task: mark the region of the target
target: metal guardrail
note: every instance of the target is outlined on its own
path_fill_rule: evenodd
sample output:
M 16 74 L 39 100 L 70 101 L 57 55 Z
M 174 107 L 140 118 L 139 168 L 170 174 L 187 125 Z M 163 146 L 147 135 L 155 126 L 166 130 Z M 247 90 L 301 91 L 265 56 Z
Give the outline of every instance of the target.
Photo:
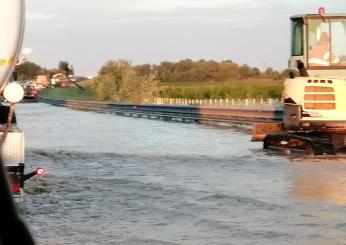
M 67 107 L 73 109 L 101 112 L 104 113 L 111 113 L 128 116 L 153 118 L 158 119 L 167 120 L 205 122 L 225 122 L 223 123 L 231 122 L 254 123 L 258 122 L 259 123 L 281 122 L 283 117 L 283 113 L 282 109 L 267 110 L 257 109 L 236 109 L 224 107 L 197 106 L 193 105 L 167 105 L 145 104 L 134 104 L 120 103 L 98 102 L 66 100 L 47 99 L 47 98 L 39 97 L 40 102 L 62 107 Z
M 243 106 L 240 108 L 252 108 L 267 107 L 273 108 L 280 104 L 280 100 L 271 98 L 265 99 L 245 98 L 247 99 L 228 99 L 230 98 L 222 99 L 194 99 L 172 98 L 162 98 L 158 97 L 153 99 L 153 104 L 186 105 L 210 106 L 223 107 L 236 107 Z

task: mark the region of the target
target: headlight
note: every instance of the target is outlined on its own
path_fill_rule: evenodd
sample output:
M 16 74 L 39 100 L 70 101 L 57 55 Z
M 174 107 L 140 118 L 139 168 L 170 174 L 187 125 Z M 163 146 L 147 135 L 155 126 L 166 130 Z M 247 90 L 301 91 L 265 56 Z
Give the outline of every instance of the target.
M 24 96 L 24 91 L 23 87 L 19 84 L 14 82 L 7 84 L 4 89 L 3 94 L 4 98 L 11 103 L 16 103 L 22 100 Z

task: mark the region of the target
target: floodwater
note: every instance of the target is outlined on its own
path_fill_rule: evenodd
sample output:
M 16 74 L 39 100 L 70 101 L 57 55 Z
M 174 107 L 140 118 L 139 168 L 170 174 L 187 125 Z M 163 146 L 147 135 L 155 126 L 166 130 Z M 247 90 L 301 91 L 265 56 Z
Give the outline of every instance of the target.
M 260 143 L 252 143 L 247 129 L 240 127 L 226 129 L 209 127 L 196 124 L 186 124 L 77 111 L 36 103 L 17 105 L 17 122 L 26 132 L 27 151 L 26 155 L 27 171 L 41 165 L 48 171 L 44 177 L 35 177 L 26 183 L 24 203 L 19 205 L 19 211 L 39 245 L 81 244 L 122 244 L 127 245 L 148 244 L 152 245 L 257 244 L 346 244 L 346 157 L 323 157 L 285 156 L 263 151 Z

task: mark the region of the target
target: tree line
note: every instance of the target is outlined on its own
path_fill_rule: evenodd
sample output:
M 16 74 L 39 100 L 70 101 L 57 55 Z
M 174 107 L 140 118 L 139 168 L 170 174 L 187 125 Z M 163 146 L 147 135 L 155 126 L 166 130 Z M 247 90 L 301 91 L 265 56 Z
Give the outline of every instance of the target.
M 176 62 L 163 61 L 158 65 L 143 64 L 135 66 L 135 69 L 142 74 L 155 74 L 158 80 L 163 83 L 186 82 L 226 82 L 232 80 L 245 80 L 249 78 L 268 78 L 278 80 L 287 76 L 288 71 L 286 70 L 281 72 L 277 71 L 270 67 L 263 71 L 256 67 L 251 67 L 246 64 L 240 65 L 230 60 L 227 60 L 219 62 L 211 60 L 207 61 L 204 60 L 194 61 L 190 59 L 186 59 Z
M 175 98 L 202 99 L 241 98 L 279 98 L 281 95 L 282 87 L 280 83 L 268 84 L 255 83 L 249 84 L 245 80 L 252 78 L 264 78 L 267 80 L 280 80 L 286 75 L 286 71 L 282 72 L 275 71 L 273 68 L 267 68 L 263 73 L 260 69 L 246 65 L 240 65 L 230 61 L 224 61 L 220 62 L 199 60 L 200 61 L 193 61 L 189 59 L 185 59 L 177 62 L 170 62 L 166 61 L 162 62 L 158 65 L 145 64 L 141 65 L 131 65 L 131 62 L 124 60 L 109 60 L 102 66 L 97 77 L 89 83 L 89 87 L 92 93 L 97 100 L 107 100 L 139 103 L 146 102 L 157 96 Z M 236 80 L 244 85 L 236 85 L 231 82 Z M 180 86 L 183 84 L 188 84 L 188 86 Z
M 148 64 L 136 65 L 131 66 L 131 62 L 127 61 L 125 62 L 134 69 L 137 73 L 145 76 L 154 75 L 159 82 L 167 83 L 201 82 L 226 82 L 232 80 L 239 79 L 241 80 L 251 78 L 266 78 L 278 80 L 288 76 L 288 70 L 278 71 L 270 67 L 263 71 L 256 67 L 251 67 L 246 64 L 240 65 L 230 60 L 227 60 L 219 62 L 211 60 L 202 60 L 194 61 L 190 59 L 186 59 L 176 62 L 164 61 L 157 65 Z M 49 69 L 43 67 L 30 61 L 26 61 L 16 67 L 17 76 L 19 80 L 33 80 L 39 75 L 45 75 L 50 76 L 56 73 L 63 73 L 66 75 L 74 75 L 74 70 L 73 65 L 71 65 L 66 61 L 60 61 L 57 68 Z M 100 69 L 99 74 L 104 74 L 106 64 L 113 61 L 107 61 Z
M 65 61 L 59 61 L 57 68 L 49 69 L 42 67 L 34 62 L 26 61 L 21 64 L 16 66 L 15 68 L 15 72 L 17 76 L 17 80 L 23 81 L 26 80 L 34 80 L 36 79 L 38 75 L 46 75 L 49 77 L 53 77 L 51 76 L 58 73 L 62 73 L 67 76 L 69 75 L 73 75 L 74 74 L 74 70 L 73 65 L 70 65 L 69 62 Z
M 280 80 L 287 76 L 288 70 L 280 72 L 270 67 L 263 71 L 255 67 L 251 67 L 246 64 L 240 65 L 229 60 L 219 62 L 211 60 L 207 61 L 203 60 L 194 61 L 190 59 L 186 59 L 176 62 L 164 61 L 156 65 L 148 64 L 136 65 L 132 65 L 130 61 L 124 60 L 108 60 L 100 69 L 97 76 L 84 85 L 91 93 L 96 100 L 100 100 L 119 101 L 137 103 L 148 102 L 157 96 L 165 97 L 198 99 L 221 98 L 245 98 L 249 97 L 256 98 L 275 98 L 280 97 L 282 86 L 278 83 L 272 85 L 256 83 L 256 85 L 250 84 L 245 81 L 249 79 L 265 78 L 267 80 Z M 67 61 L 60 61 L 57 69 L 46 69 L 31 62 L 26 62 L 17 66 L 18 80 L 34 79 L 38 75 L 46 75 L 50 76 L 56 73 L 62 72 L 66 75 L 70 75 L 74 73 L 73 67 Z M 182 84 L 187 84 L 194 85 L 191 87 L 178 86 Z M 236 85 L 231 82 L 236 81 L 244 85 Z M 206 87 L 201 84 L 216 84 Z

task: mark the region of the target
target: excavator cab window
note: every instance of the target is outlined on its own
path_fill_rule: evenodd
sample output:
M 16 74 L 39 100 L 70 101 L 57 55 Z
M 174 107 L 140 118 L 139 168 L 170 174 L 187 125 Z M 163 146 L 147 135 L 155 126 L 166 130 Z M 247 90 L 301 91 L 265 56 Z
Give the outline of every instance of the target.
M 291 55 L 294 56 L 302 56 L 303 54 L 303 24 L 304 26 L 303 20 L 302 18 L 298 18 L 296 19 L 292 19 L 291 24 L 291 33 L 292 31 L 291 38 L 292 36 L 291 45 Z
M 346 19 L 309 19 L 308 24 L 308 66 L 322 66 L 326 67 L 333 66 L 346 66 Z
M 346 20 L 333 20 L 335 21 L 331 21 L 331 37 L 332 35 L 331 51 L 332 55 L 333 55 L 338 58 L 338 62 L 334 65 L 342 66 L 346 66 Z

